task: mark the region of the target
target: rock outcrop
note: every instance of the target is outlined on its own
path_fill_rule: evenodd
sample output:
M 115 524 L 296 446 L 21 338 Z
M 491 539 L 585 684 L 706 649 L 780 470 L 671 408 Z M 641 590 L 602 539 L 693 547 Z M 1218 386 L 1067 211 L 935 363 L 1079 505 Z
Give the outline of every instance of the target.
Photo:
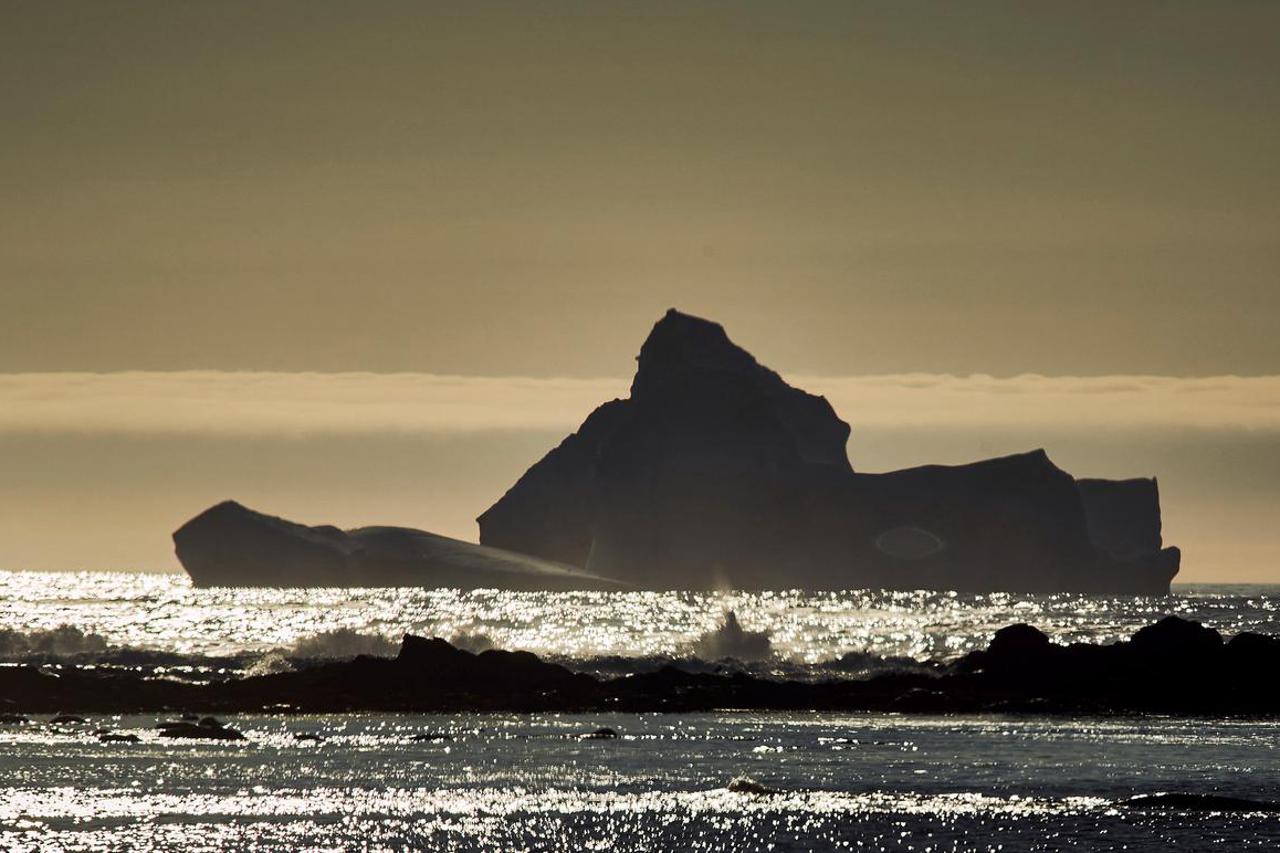
M 692 672 L 673 666 L 607 680 L 575 672 L 527 653 L 492 650 L 473 655 L 442 640 L 407 636 L 396 658 L 364 657 L 292 671 L 209 683 L 192 683 L 100 668 L 68 668 L 50 674 L 33 667 L 0 667 L 0 705 L 16 712 L 142 713 L 182 708 L 208 713 L 463 712 L 682 712 L 727 709 L 957 713 L 1080 714 L 1150 713 L 1207 716 L 1280 716 L 1280 690 L 1271 675 L 1280 667 L 1280 638 L 1242 632 L 1226 642 L 1215 630 L 1173 616 L 1139 630 L 1130 640 L 1108 645 L 1057 644 L 1031 625 L 1014 625 L 999 630 L 988 647 L 947 665 L 922 665 L 863 679 L 787 681 L 736 673 Z M 216 720 L 185 721 L 161 723 L 161 736 L 236 740 L 242 734 Z M 13 712 L 7 716 L 30 724 L 27 718 Z
M 1177 549 L 1161 547 L 1158 497 L 1153 480 L 1079 482 L 1053 464 L 1043 450 L 959 466 L 928 466 L 883 474 L 855 474 L 845 453 L 849 429 L 825 399 L 792 387 L 730 340 L 720 325 L 671 310 L 658 322 L 642 347 L 629 398 L 605 403 L 478 518 L 481 543 L 569 563 L 646 588 L 870 587 L 1024 591 L 1165 594 L 1180 562 Z
M 344 531 L 332 526 L 306 526 L 251 510 L 231 500 L 210 508 L 186 523 L 173 534 L 177 556 L 196 586 L 338 586 L 347 587 L 402 586 L 521 589 L 616 589 L 621 585 L 568 565 L 411 529 L 395 527 L 365 527 Z

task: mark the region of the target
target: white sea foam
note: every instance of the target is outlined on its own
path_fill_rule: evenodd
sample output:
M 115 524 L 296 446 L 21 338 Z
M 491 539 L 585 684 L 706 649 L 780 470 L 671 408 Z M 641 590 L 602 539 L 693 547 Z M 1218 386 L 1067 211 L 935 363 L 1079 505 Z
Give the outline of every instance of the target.
M 12 628 L 0 628 L 0 660 L 18 660 L 40 656 L 69 656 L 100 653 L 109 648 L 105 638 L 95 633 L 88 633 L 72 625 L 64 624 L 49 628 L 38 628 L 26 631 Z
M 364 655 L 380 657 L 394 657 L 398 650 L 399 644 L 385 636 L 374 633 L 367 633 L 344 627 L 324 631 L 300 638 L 288 650 L 288 655 L 295 658 L 343 660 L 353 658 L 358 655 Z
M 723 619 L 717 626 L 700 637 L 689 646 L 689 650 L 697 657 L 710 662 L 727 658 L 742 661 L 758 661 L 770 658 L 773 654 L 772 643 L 767 631 L 750 631 L 742 628 L 734 610 L 727 610 L 724 615 Z

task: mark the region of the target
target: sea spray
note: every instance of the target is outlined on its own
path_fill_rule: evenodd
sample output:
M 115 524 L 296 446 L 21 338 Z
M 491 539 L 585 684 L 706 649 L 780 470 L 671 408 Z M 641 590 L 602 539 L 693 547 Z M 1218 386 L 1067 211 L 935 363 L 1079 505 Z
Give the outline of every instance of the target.
M 690 650 L 696 657 L 709 661 L 732 659 L 740 661 L 758 661 L 770 658 L 773 654 L 772 641 L 767 631 L 748 631 L 741 626 L 734 610 L 727 610 L 718 626 L 700 637 L 690 646 Z

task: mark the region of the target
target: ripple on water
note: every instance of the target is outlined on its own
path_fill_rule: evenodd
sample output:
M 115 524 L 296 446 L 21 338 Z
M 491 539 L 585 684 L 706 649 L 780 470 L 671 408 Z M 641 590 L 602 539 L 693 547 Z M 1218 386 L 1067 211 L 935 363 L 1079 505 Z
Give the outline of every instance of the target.
M 1197 723 L 1204 737 L 1194 737 L 1188 721 L 1141 719 L 906 718 L 892 715 L 727 713 L 679 715 L 396 715 L 246 716 L 231 720 L 248 738 L 237 743 L 175 743 L 150 736 L 155 717 L 110 717 L 87 722 L 144 735 L 142 742 L 106 745 L 38 721 L 0 737 L 0 850 L 405 849 L 525 849 L 692 850 L 817 849 L 940 850 L 1054 850 L 1086 838 L 1090 849 L 1202 849 L 1218 838 L 1223 849 L 1267 849 L 1280 835 L 1280 815 L 1259 813 L 1213 814 L 1122 807 L 1131 795 L 1169 790 L 1241 796 L 1280 791 L 1280 765 L 1262 755 L 1280 744 L 1280 725 L 1264 722 Z M 606 726 L 621 734 L 616 740 L 582 740 L 578 735 Z M 425 732 L 450 735 L 449 740 L 415 738 Z

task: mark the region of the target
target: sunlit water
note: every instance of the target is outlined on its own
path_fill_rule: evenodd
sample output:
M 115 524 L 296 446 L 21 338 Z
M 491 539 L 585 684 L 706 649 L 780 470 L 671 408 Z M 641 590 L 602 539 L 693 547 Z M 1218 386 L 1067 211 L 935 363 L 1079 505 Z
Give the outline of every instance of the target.
M 1280 633 L 1280 585 L 1175 587 L 1176 595 L 1165 597 L 1038 596 L 911 591 L 776 592 L 750 593 L 568 592 L 564 593 L 393 589 L 194 589 L 184 575 L 93 572 L 69 573 L 0 572 L 0 628 L 25 632 L 69 625 L 113 644 L 193 654 L 225 655 L 289 646 L 306 637 L 341 628 L 395 639 L 407 632 L 431 636 L 485 635 L 495 646 L 571 658 L 610 655 L 641 657 L 679 653 L 688 643 L 716 625 L 726 609 L 733 609 L 746 629 L 769 632 L 778 656 L 805 662 L 828 660 L 850 650 L 945 660 L 986 645 L 995 629 L 1016 622 L 1028 622 L 1065 641 L 1113 642 L 1171 612 L 1209 624 L 1228 635 L 1244 630 Z
M 165 742 L 152 728 L 160 717 L 93 717 L 85 724 L 52 725 L 47 718 L 0 727 L 0 850 L 564 850 L 1061 850 L 1276 849 L 1280 842 L 1280 814 L 1134 810 L 1123 803 L 1132 794 L 1171 791 L 1280 801 L 1280 725 L 1274 722 L 1096 718 L 920 717 L 786 713 L 782 714 L 240 717 L 229 721 L 249 736 L 244 743 Z M 394 641 L 403 633 L 489 638 L 498 647 L 528 649 L 570 662 L 608 655 L 639 659 L 681 654 L 731 608 L 746 628 L 770 633 L 777 661 L 806 666 L 853 650 L 945 660 L 986 644 L 995 628 L 1028 621 L 1062 640 L 1114 641 L 1168 613 L 1184 614 L 1230 635 L 1246 629 L 1280 634 L 1280 587 L 1181 587 L 1169 598 L 1121 598 L 853 591 L 837 593 L 512 593 L 435 590 L 193 590 L 185 578 L 171 575 L 0 573 L 0 653 L 21 661 L 23 643 L 90 662 L 108 646 L 212 656 L 264 656 L 341 628 Z M 140 743 L 100 743 L 92 732 L 101 727 L 139 735 Z M 730 791 L 730 781 L 744 776 L 778 793 Z M 618 740 L 578 740 L 601 725 L 618 730 Z M 452 740 L 413 741 L 421 733 L 448 733 Z M 42 632 L 73 625 L 54 640 Z
M 1256 798 L 1280 794 L 1280 727 L 1270 723 L 1151 720 L 1034 720 L 1002 717 L 928 718 L 873 715 L 789 714 L 654 715 L 342 716 L 237 719 L 249 740 L 239 744 L 174 744 L 155 737 L 153 717 L 104 718 L 61 728 L 32 723 L 0 734 L 0 849 L 19 851 L 155 849 L 193 851 L 223 849 L 346 850 L 823 850 L 1065 850 L 1272 849 L 1280 839 L 1280 814 L 1171 812 L 1125 807 L 1133 794 L 1164 791 L 1213 792 Z M 102 723 L 142 736 L 139 744 L 98 744 L 87 730 Z M 778 792 L 758 794 L 729 790 L 731 780 L 746 777 Z M 577 735 L 606 724 L 620 732 L 618 740 L 579 740 Z M 452 740 L 414 743 L 412 734 L 451 734 Z M 298 742 L 298 732 L 322 735 L 320 742 Z

